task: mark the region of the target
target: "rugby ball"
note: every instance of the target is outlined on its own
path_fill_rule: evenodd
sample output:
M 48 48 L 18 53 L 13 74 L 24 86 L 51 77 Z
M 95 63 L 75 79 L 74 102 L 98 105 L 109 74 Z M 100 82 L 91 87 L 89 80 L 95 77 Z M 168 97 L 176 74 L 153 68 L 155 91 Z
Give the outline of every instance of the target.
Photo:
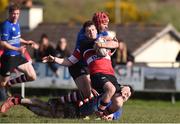
M 105 48 L 98 48 L 97 46 L 96 51 L 97 55 L 101 57 L 103 57 L 107 56 L 108 52 L 109 51 Z M 102 38 L 97 38 L 99 39 L 95 42 L 100 42 L 101 43 L 106 42 L 106 40 Z

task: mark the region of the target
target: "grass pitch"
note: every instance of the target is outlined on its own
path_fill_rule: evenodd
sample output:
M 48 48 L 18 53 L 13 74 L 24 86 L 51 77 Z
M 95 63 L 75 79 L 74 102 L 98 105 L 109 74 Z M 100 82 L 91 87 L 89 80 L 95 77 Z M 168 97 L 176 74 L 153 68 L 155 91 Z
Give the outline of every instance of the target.
M 120 120 L 116 121 L 112 121 L 112 122 L 129 123 L 156 123 L 164 123 L 166 122 L 171 123 L 180 122 L 180 101 L 177 101 L 176 104 L 173 104 L 169 101 L 159 101 L 155 100 L 151 101 L 134 99 L 133 100 L 129 100 L 124 106 L 123 110 L 123 114 Z M 0 123 L 10 122 L 11 123 L 66 123 L 91 123 L 89 122 L 94 123 L 102 122 L 104 123 L 106 121 L 99 120 L 95 120 L 95 116 L 90 116 L 90 120 L 76 119 L 61 119 L 63 118 L 56 119 L 41 117 L 36 115 L 29 111 L 25 108 L 21 106 L 16 106 L 13 108 L 5 114 L 0 114 Z M 39 98 L 42 99 L 47 99 L 45 98 Z

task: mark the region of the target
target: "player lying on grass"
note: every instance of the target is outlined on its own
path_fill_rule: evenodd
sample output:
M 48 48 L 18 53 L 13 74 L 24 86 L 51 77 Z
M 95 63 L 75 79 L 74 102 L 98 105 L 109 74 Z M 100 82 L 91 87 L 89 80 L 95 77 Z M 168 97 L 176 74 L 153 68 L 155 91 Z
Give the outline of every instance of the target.
M 102 97 L 103 96 L 96 93 L 96 97 L 95 95 L 89 102 L 87 102 L 80 107 L 78 107 L 77 102 L 75 102 L 72 100 L 71 102 L 69 101 L 64 102 L 60 97 L 58 98 L 53 98 L 48 100 L 48 102 L 45 102 L 38 99 L 32 98 L 34 99 L 22 98 L 17 95 L 9 97 L 2 105 L 1 108 L 1 112 L 5 113 L 6 112 L 12 107 L 15 105 L 20 105 L 24 106 L 31 111 L 36 114 L 40 116 L 50 117 L 57 118 L 80 118 L 84 117 L 88 115 L 91 115 L 96 111 Z M 120 95 L 118 97 L 122 104 L 128 100 L 130 96 L 125 95 L 128 94 L 133 94 L 133 89 L 128 85 L 123 85 L 125 86 L 121 86 L 121 92 L 117 93 Z M 122 109 L 120 109 L 114 113 L 109 115 L 103 116 L 103 119 L 108 120 L 116 120 L 120 118 L 122 114 Z M 65 96 L 60 96 L 63 97 L 67 97 Z M 72 91 L 71 96 L 73 93 Z
M 72 55 L 68 58 L 62 59 L 64 58 L 58 58 L 51 56 L 47 56 L 43 58 L 43 62 L 55 62 L 61 64 L 61 65 L 70 66 L 76 63 L 83 58 L 86 63 L 87 63 L 90 74 L 92 88 L 93 88 L 102 94 L 102 98 L 98 107 L 98 111 L 96 112 L 100 115 L 98 116 L 108 115 L 116 111 L 120 108 L 122 107 L 122 105 L 118 98 L 118 95 L 115 94 L 120 91 L 120 87 L 114 74 L 114 71 L 112 66 L 111 59 L 110 55 L 111 55 L 110 51 L 108 50 L 106 55 L 104 56 L 98 56 L 98 54 L 94 48 L 98 39 L 97 30 L 93 22 L 92 21 L 88 21 L 84 23 L 83 28 L 85 33 L 86 39 L 82 43 L 79 49 L 76 49 Z M 108 105 L 111 100 L 113 104 L 108 107 L 106 106 Z M 131 95 L 126 93 L 127 97 Z M 118 42 L 117 45 L 115 48 L 118 47 Z M 112 46 L 107 46 L 110 47 Z

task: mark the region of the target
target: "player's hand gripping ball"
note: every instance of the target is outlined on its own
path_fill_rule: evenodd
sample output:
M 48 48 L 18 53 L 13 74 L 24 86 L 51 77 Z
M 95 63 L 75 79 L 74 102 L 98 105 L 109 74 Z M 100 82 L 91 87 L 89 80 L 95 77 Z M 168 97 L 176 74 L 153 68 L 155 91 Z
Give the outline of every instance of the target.
M 96 47 L 94 47 L 98 56 L 103 57 L 107 56 L 108 52 L 109 51 L 105 48 L 101 48 L 96 45 L 94 46 Z M 103 38 L 98 38 L 95 42 L 98 44 L 104 43 L 107 41 Z

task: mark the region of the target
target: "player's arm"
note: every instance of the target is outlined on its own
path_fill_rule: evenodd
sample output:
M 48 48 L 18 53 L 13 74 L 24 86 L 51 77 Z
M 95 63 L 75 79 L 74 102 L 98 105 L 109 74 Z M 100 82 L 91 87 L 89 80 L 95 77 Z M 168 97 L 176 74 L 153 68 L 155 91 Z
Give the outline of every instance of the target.
M 30 40 L 25 40 L 22 38 L 20 38 L 20 42 L 23 44 L 28 45 L 30 45 L 34 48 L 35 45 L 37 45 L 34 41 Z
M 111 49 L 118 48 L 119 44 L 118 42 L 113 41 L 110 41 L 101 43 L 97 42 L 95 43 L 97 47 L 102 48 L 106 48 Z
M 43 57 L 42 61 L 45 63 L 48 62 L 53 62 L 66 66 L 70 66 L 78 62 L 79 61 L 81 56 L 80 51 L 79 49 L 75 49 L 73 53 L 70 57 L 66 58 L 59 58 L 49 55 L 50 56 Z
M 103 48 L 114 49 L 119 47 L 119 42 L 116 38 L 112 39 L 103 38 L 107 41 L 105 42 L 95 42 L 96 47 Z
M 20 38 L 20 42 L 24 44 L 29 45 L 34 49 L 36 50 L 39 49 L 39 44 L 38 44 L 35 42 L 31 40 L 27 40 L 29 41 L 22 39 L 24 38 Z
M 45 63 L 50 62 L 54 62 L 64 66 L 70 66 L 74 63 L 72 63 L 67 59 L 69 58 L 60 58 L 49 55 L 50 56 L 46 56 L 42 58 L 42 62 Z
M 13 46 L 5 41 L 0 41 L 0 46 L 4 49 L 14 50 L 17 51 L 24 53 L 26 48 L 24 47 L 26 46 L 22 46 L 18 48 L 18 47 Z

